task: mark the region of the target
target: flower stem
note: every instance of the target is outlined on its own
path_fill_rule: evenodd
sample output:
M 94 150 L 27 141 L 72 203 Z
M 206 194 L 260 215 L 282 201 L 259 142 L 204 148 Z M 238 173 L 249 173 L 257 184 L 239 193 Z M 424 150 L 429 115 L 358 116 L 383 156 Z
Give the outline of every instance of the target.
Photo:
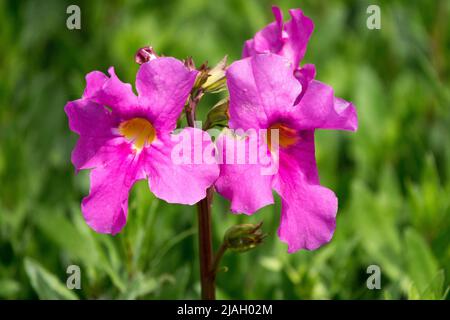
M 211 203 L 214 192 L 213 187 L 207 188 L 206 197 L 197 203 L 198 224 L 199 236 L 199 256 L 201 288 L 201 297 L 205 300 L 215 300 L 215 272 L 211 272 L 213 269 L 213 250 L 211 224 Z M 198 103 L 203 95 L 203 91 L 198 91 L 190 96 L 187 104 L 185 110 L 188 126 L 195 127 L 195 123 L 196 119 L 195 112 Z
M 213 272 L 213 252 L 212 243 L 211 220 L 211 201 L 214 190 L 211 186 L 207 191 L 207 196 L 197 204 L 198 212 L 199 243 L 200 272 L 201 284 L 201 295 L 203 300 L 215 300 L 215 272 Z

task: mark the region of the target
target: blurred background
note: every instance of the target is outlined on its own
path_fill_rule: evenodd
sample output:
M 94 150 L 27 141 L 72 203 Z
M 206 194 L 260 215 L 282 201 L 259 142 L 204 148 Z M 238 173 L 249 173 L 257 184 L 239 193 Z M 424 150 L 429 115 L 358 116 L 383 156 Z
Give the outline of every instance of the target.
M 315 63 L 318 79 L 334 86 L 337 95 L 355 103 L 359 116 L 358 133 L 319 131 L 316 136 L 318 165 L 322 183 L 337 192 L 339 203 L 336 231 L 332 242 L 316 251 L 287 254 L 287 246 L 275 236 L 279 221 L 280 203 L 265 208 L 252 217 L 231 215 L 227 201 L 216 196 L 213 210 L 214 244 L 217 248 L 226 229 L 234 224 L 264 221 L 264 230 L 270 234 L 264 244 L 246 254 L 227 253 L 221 263 L 229 270 L 218 275 L 217 297 L 239 299 L 443 299 L 448 298 L 450 261 L 450 1 L 288 1 L 234 0 L 218 1 L 196 0 L 154 1 L 18 1 L 0 0 L 0 298 L 122 299 L 198 299 L 199 295 L 196 207 L 168 205 L 149 194 L 146 182 L 137 182 L 130 197 L 128 222 L 123 232 L 115 236 L 97 234 L 88 228 L 81 215 L 80 201 L 89 191 L 88 172 L 75 175 L 69 156 L 78 136 L 69 131 L 63 108 L 66 102 L 81 97 L 85 84 L 84 75 L 93 70 L 105 71 L 115 65 L 119 78 L 133 84 L 138 66 L 134 62 L 134 53 L 140 47 L 150 44 L 161 54 L 183 58 L 192 55 L 198 66 L 207 59 L 212 65 L 228 53 L 230 62 L 239 59 L 243 42 L 272 20 L 271 4 L 279 4 L 287 15 L 287 9 L 299 7 L 314 20 L 315 28 L 303 63 Z M 367 8 L 372 3 L 381 7 L 381 31 L 366 28 Z M 81 290 L 66 289 L 67 267 L 74 264 L 81 267 Z M 66 9 L 72 3 L 81 8 L 81 30 L 68 30 Z M 366 285 L 368 265 L 378 265 L 381 269 L 381 290 L 369 290 Z M 204 98 L 199 108 L 202 114 L 219 99 L 221 95 Z

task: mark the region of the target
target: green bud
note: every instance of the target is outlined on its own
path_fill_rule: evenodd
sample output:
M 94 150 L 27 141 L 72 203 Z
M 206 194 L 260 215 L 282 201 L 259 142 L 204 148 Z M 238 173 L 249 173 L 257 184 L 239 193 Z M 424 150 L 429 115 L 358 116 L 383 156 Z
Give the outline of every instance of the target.
M 233 226 L 229 228 L 225 234 L 224 239 L 224 243 L 227 248 L 228 249 L 239 252 L 244 252 L 252 249 L 259 245 L 267 235 L 262 232 L 261 228 L 262 222 L 258 224 L 242 224 Z
M 207 62 L 205 62 L 198 68 L 199 73 L 198 73 L 193 87 L 196 89 L 202 88 L 203 90 L 203 87 L 209 76 L 208 71 L 209 73 L 209 69 L 207 66 Z
M 215 105 L 214 105 L 208 113 L 207 116 L 203 129 L 206 130 L 215 126 L 226 126 L 229 119 L 229 100 L 230 99 L 226 98 L 220 101 Z
M 227 56 L 225 56 L 216 66 L 211 69 L 204 71 L 207 73 L 207 77 L 205 81 L 201 86 L 204 91 L 210 93 L 216 93 L 222 91 L 226 89 L 226 82 L 225 73 L 227 61 Z

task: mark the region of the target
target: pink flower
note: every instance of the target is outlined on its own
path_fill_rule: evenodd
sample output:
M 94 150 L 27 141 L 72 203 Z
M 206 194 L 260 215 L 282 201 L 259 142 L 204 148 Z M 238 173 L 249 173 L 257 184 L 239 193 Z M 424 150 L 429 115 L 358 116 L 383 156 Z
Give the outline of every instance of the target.
M 276 20 L 257 32 L 254 38 L 245 42 L 243 50 L 243 58 L 255 55 L 261 53 L 274 53 L 285 57 L 292 61 L 295 68 L 297 68 L 305 53 L 308 41 L 314 29 L 314 25 L 311 19 L 303 15 L 303 12 L 299 9 L 293 9 L 289 10 L 292 19 L 283 24 L 283 14 L 279 7 L 273 5 L 272 10 Z
M 82 98 L 68 103 L 65 108 L 71 130 L 79 134 L 79 139 L 72 153 L 72 161 L 77 171 L 83 169 L 92 169 L 90 176 L 91 186 L 89 195 L 83 199 L 81 208 L 86 221 L 96 232 L 117 234 L 126 224 L 129 191 L 137 180 L 148 179 L 150 190 L 159 198 L 171 203 L 193 204 L 205 197 L 207 188 L 213 184 L 218 175 L 219 170 L 217 164 L 174 164 L 171 157 L 172 150 L 175 146 L 176 135 L 172 133 L 196 78 L 197 72 L 188 70 L 180 61 L 170 57 L 154 59 L 141 65 L 136 77 L 137 96 L 133 93 L 131 85 L 121 82 L 116 76 L 113 68 L 109 69 L 109 77 L 98 71 L 91 72 L 86 77 L 87 84 Z M 185 128 L 180 134 L 189 136 L 200 135 L 201 139 L 190 139 L 195 142 L 191 149 L 198 148 L 198 142 L 202 143 L 201 148 L 211 148 L 211 141 L 208 135 L 199 129 Z
M 230 94 L 229 112 L 230 116 L 229 126 L 233 129 L 241 128 L 245 130 L 278 129 L 279 137 L 279 150 L 271 146 L 269 137 L 265 140 L 259 140 L 258 148 L 264 147 L 272 162 L 278 163 L 278 171 L 270 175 L 263 175 L 263 164 L 222 164 L 220 176 L 215 185 L 218 192 L 231 201 L 232 212 L 251 214 L 265 205 L 273 203 L 272 189 L 280 195 L 282 204 L 280 226 L 278 232 L 279 238 L 288 244 L 290 253 L 302 249 L 312 250 L 331 240 L 335 227 L 335 218 L 337 210 L 337 199 L 333 192 L 319 184 L 319 177 L 315 159 L 314 133 L 315 129 L 331 129 L 356 131 L 357 127 L 357 118 L 354 106 L 350 103 L 335 97 L 331 87 L 313 79 L 314 72 L 307 68 L 303 74 L 305 86 L 294 75 L 295 66 L 290 60 L 278 55 L 269 53 L 256 55 L 233 63 L 227 71 L 227 83 Z M 228 153 L 228 142 L 234 139 L 229 135 L 224 135 L 218 139 L 219 152 Z

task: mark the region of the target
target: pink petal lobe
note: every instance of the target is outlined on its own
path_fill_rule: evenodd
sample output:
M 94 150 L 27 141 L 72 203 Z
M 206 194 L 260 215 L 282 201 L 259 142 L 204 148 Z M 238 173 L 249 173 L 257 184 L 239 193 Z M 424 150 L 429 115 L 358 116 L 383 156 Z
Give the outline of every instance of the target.
M 225 132 L 217 138 L 216 143 L 218 151 L 221 156 L 220 175 L 215 184 L 216 190 L 224 197 L 230 200 L 231 204 L 231 212 L 238 213 L 252 214 L 266 205 L 273 204 L 272 185 L 273 176 L 267 168 L 269 163 L 264 167 L 261 163 L 263 162 L 257 158 L 252 161 L 249 154 L 253 151 L 253 156 L 258 156 L 257 152 L 262 152 L 266 146 L 257 145 L 257 139 L 252 150 L 250 137 L 237 137 Z M 272 159 L 268 158 L 269 162 Z
M 271 53 L 269 52 L 275 53 L 279 52 L 282 48 L 283 42 L 281 38 L 282 29 L 280 29 L 278 22 L 273 22 L 255 34 L 253 45 L 254 45 L 254 49 L 256 53 Z
M 272 12 L 275 18 L 275 21 L 279 30 L 280 34 L 279 34 L 281 37 L 281 33 L 283 28 L 283 15 L 282 11 L 279 7 L 274 5 L 273 7 L 272 5 Z
M 294 75 L 301 84 L 302 86 L 302 91 L 300 95 L 299 95 L 294 103 L 296 105 L 303 97 L 305 93 L 308 89 L 309 83 L 314 80 L 314 79 L 316 75 L 316 70 L 314 65 L 312 64 L 306 64 L 300 68 L 298 68 L 294 71 Z
M 275 19 L 275 21 L 269 24 L 255 34 L 254 38 L 245 42 L 242 57 L 244 58 L 263 53 L 273 53 L 283 56 L 291 61 L 296 68 L 304 56 L 309 39 L 313 31 L 314 26 L 312 20 L 305 16 L 300 9 L 293 9 L 289 11 L 291 19 L 284 24 L 282 12 L 277 6 L 273 6 L 272 9 Z
M 259 53 L 267 53 L 271 52 L 276 53 L 281 50 L 283 43 L 283 17 L 282 12 L 277 6 L 273 6 L 272 10 L 275 17 L 276 21 L 271 23 L 256 33 L 254 38 L 246 41 L 244 45 L 242 57 L 244 58 L 249 57 L 255 55 Z
M 300 101 L 296 106 L 296 110 L 295 115 L 297 119 L 298 127 L 302 129 L 330 129 L 356 131 L 358 123 L 356 110 L 353 104 L 342 99 L 335 97 L 333 89 L 329 86 L 316 80 L 314 80 L 309 83 L 308 87 Z
M 102 89 L 103 85 L 107 82 L 109 78 L 103 73 L 99 71 L 93 71 L 89 73 L 85 76 L 86 82 L 86 86 L 83 95 L 84 98 L 89 98 L 95 95 L 98 91 Z
M 254 40 L 255 39 L 245 40 L 242 52 L 242 58 L 246 58 L 251 56 L 257 54 L 257 53 L 254 48 Z
M 185 103 L 191 90 L 198 72 L 188 70 L 181 61 L 170 57 L 164 57 L 151 60 L 141 65 L 137 74 L 136 81 L 136 87 L 139 94 L 139 104 L 150 116 L 155 127 L 170 131 L 175 129 L 177 120 L 182 112 Z
M 281 220 L 278 232 L 280 239 L 288 244 L 288 252 L 292 253 L 302 249 L 313 250 L 330 241 L 335 229 L 335 218 L 337 211 L 337 199 L 332 191 L 319 185 L 315 163 L 312 158 L 313 150 L 307 150 L 312 147 L 309 141 L 305 145 L 290 153 L 280 152 L 280 168 L 278 176 L 274 183 L 275 190 L 280 194 L 282 201 Z M 310 160 L 301 159 L 301 155 Z
M 214 159 L 214 146 L 208 134 L 202 130 L 191 128 L 184 128 L 180 133 L 168 135 L 160 140 L 154 143 L 148 148 L 145 169 L 148 177 L 150 190 L 159 198 L 171 203 L 189 204 L 190 205 L 194 204 L 202 199 L 206 196 L 206 189 L 214 183 L 218 176 L 219 172 L 219 168 Z
M 128 210 L 128 195 L 135 181 L 139 179 L 143 178 L 139 163 L 139 157 L 129 153 L 129 150 L 123 144 L 123 149 L 118 151 L 104 166 L 93 169 L 90 174 L 91 185 L 90 186 L 90 194 L 82 200 L 82 211 L 87 224 L 97 232 L 102 233 L 116 234 L 121 231 L 126 222 Z
M 116 139 L 112 132 L 116 120 L 112 114 L 102 106 L 85 99 L 81 99 L 69 102 L 64 108 L 69 120 L 69 126 L 71 130 L 79 134 L 79 138 L 75 147 L 72 153 L 72 162 L 77 170 L 86 169 L 101 165 L 107 160 L 108 154 L 115 151 Z
M 290 9 L 289 12 L 291 16 L 291 20 L 286 23 L 284 27 L 286 32 L 288 36 L 288 39 L 285 43 L 279 54 L 289 59 L 293 62 L 294 66 L 297 67 L 303 58 L 306 51 L 307 45 L 314 28 L 314 24 L 310 18 L 306 17 L 300 9 Z
M 94 102 L 112 109 L 115 113 L 124 115 L 134 111 L 138 106 L 138 102 L 137 97 L 134 93 L 130 84 L 122 82 L 116 75 L 113 67 L 110 67 L 108 71 L 110 75 L 110 78 L 100 72 L 96 71 L 89 73 L 86 77 L 87 84 L 82 98 L 88 99 Z
M 227 83 L 230 94 L 230 128 L 236 128 L 249 129 L 268 128 L 272 120 L 282 117 L 287 111 L 291 109 L 296 99 L 301 92 L 302 88 L 301 84 L 293 75 L 294 70 L 291 63 L 283 57 L 272 54 L 262 54 L 234 62 L 227 70 Z

